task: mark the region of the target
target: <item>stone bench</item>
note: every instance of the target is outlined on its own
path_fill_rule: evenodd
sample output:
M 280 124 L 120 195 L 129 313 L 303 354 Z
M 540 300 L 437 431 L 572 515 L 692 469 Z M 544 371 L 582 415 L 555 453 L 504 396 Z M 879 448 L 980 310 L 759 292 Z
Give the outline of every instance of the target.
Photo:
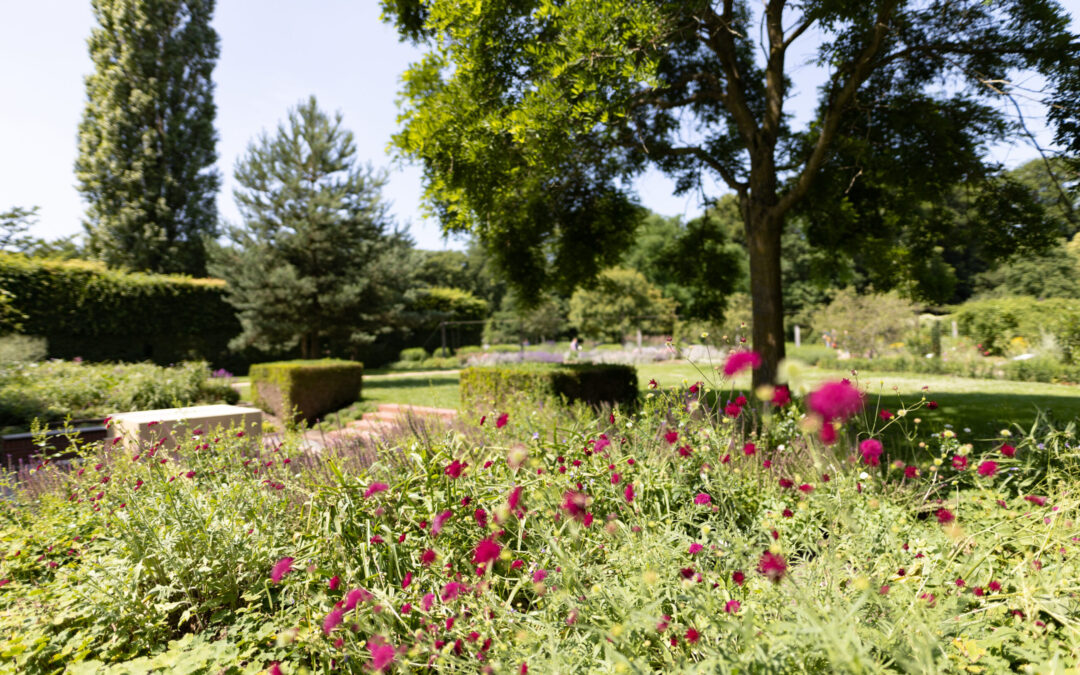
M 225 430 L 231 427 L 248 435 L 260 435 L 262 430 L 262 411 L 255 408 L 227 405 L 199 406 L 120 413 L 111 416 L 106 443 L 121 443 L 127 446 L 138 446 L 145 443 L 152 443 L 163 438 L 170 438 L 166 443 L 169 447 L 175 447 L 176 441 L 189 437 L 198 430 L 210 435 L 218 426 Z

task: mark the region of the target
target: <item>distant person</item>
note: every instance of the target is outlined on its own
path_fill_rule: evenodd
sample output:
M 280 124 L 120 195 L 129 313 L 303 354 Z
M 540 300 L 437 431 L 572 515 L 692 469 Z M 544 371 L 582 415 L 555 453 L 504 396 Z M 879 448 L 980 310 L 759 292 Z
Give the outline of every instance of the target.
M 570 345 L 570 349 L 575 352 L 579 350 L 579 344 L 578 337 L 577 339 L 576 337 L 571 340 Z

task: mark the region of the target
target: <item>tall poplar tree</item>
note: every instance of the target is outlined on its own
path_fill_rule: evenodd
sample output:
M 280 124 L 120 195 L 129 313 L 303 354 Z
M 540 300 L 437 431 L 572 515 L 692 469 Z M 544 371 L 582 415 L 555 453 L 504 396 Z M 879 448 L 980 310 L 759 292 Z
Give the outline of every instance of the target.
M 91 0 L 96 25 L 88 41 L 94 71 L 86 78 L 87 102 L 79 129 L 79 152 L 75 168 L 79 189 L 87 203 L 85 224 L 89 252 L 111 266 L 155 272 L 206 274 L 205 238 L 217 235 L 216 196 L 221 180 L 214 166 L 216 159 L 212 71 L 219 53 L 218 36 L 210 24 L 215 0 Z

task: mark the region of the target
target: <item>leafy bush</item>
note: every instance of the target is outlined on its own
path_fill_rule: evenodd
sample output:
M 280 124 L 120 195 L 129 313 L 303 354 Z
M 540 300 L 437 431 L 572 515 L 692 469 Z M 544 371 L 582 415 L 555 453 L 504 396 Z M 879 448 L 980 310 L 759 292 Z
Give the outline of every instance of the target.
M 187 363 L 168 368 L 147 364 L 91 364 L 79 362 L 49 361 L 42 363 L 10 363 L 0 366 L 0 426 L 27 429 L 35 419 L 48 424 L 55 424 L 70 416 L 75 419 L 101 417 L 118 412 L 188 406 L 198 403 L 223 402 L 232 403 L 238 400 L 238 393 L 230 387 L 210 381 L 210 371 L 206 363 Z
M 828 305 L 814 312 L 811 318 L 813 334 L 826 335 L 838 347 L 860 356 L 874 356 L 890 344 L 898 341 L 904 333 L 912 328 L 916 322 L 914 305 L 894 292 L 886 294 L 875 293 L 860 294 L 850 287 L 838 292 Z
M 22 315 L 20 332 L 46 338 L 50 356 L 61 358 L 81 357 L 89 360 L 150 361 L 160 364 L 169 364 L 188 359 L 204 359 L 218 365 L 225 365 L 228 341 L 241 330 L 232 308 L 224 301 L 225 283 L 217 279 L 194 279 L 182 276 L 129 273 L 107 269 L 100 263 L 77 260 L 60 261 L 26 257 L 0 252 L 0 290 L 12 294 L 12 307 Z
M 312 422 L 323 415 L 355 402 L 360 396 L 364 364 L 343 360 L 325 359 L 321 360 L 300 360 L 255 364 L 250 369 L 251 388 L 255 405 L 286 420 Z
M 553 365 L 530 363 L 489 367 L 474 367 L 463 370 L 460 376 L 461 401 L 464 407 L 480 410 L 493 406 L 497 407 L 517 399 L 541 401 L 551 398 L 597 405 L 604 403 L 632 406 L 636 402 L 638 394 L 636 370 L 632 366 L 609 364 L 583 364 Z
M 428 358 L 428 352 L 421 347 L 402 349 L 398 360 L 405 362 L 419 362 Z
M 619 342 L 633 330 L 639 329 L 648 334 L 670 334 L 675 318 L 675 302 L 663 296 L 660 290 L 650 284 L 640 272 L 613 267 L 601 273 L 594 288 L 579 288 L 570 299 L 569 321 L 585 337 Z
M 1018 337 L 1024 338 L 1028 343 L 1039 343 L 1044 332 L 1053 335 L 1067 363 L 1076 363 L 1080 357 L 1080 300 L 1059 298 L 1040 300 L 1033 297 L 1019 296 L 971 301 L 957 307 L 954 315 L 960 332 L 978 342 L 985 351 L 995 355 L 1007 353 L 1011 340 Z
M 47 341 L 43 338 L 25 335 L 13 334 L 0 337 L 0 364 L 15 362 L 32 362 L 45 360 L 48 353 Z

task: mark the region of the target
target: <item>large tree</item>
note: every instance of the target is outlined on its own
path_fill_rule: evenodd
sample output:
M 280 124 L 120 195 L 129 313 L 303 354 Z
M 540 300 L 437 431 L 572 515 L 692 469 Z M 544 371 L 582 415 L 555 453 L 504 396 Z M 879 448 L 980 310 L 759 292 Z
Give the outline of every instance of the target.
M 914 208 L 932 202 L 961 180 L 996 180 L 997 170 L 984 161 L 986 146 L 1020 132 L 1007 103 L 1015 75 L 1035 70 L 1045 77 L 1059 136 L 1077 129 L 1078 39 L 1068 31 L 1069 18 L 1054 0 L 801 0 L 484 0 L 383 0 L 384 10 L 405 38 L 425 46 L 429 52 L 404 75 L 403 129 L 394 139 L 402 154 L 423 164 L 428 202 L 448 230 L 476 230 L 502 258 L 503 267 L 534 286 L 552 269 L 556 282 L 568 276 L 564 259 L 574 259 L 573 273 L 590 274 L 626 239 L 631 179 L 651 165 L 673 176 L 680 191 L 699 190 L 715 178 L 737 196 L 748 251 L 753 315 L 753 346 L 765 358 L 754 382 L 770 382 L 784 353 L 782 239 L 786 220 L 801 211 L 808 217 L 807 237 L 813 245 L 880 250 L 879 264 L 888 267 L 895 240 L 915 248 L 899 265 L 915 269 L 934 245 L 932 226 L 920 224 L 910 237 L 896 237 L 910 222 L 903 210 L 890 217 L 888 207 Z M 798 53 L 809 54 L 824 78 L 810 123 L 796 129 L 787 106 L 793 93 L 792 76 Z M 989 199 L 986 212 L 1005 216 L 987 221 L 985 234 L 1003 251 L 1046 242 L 1046 237 L 1015 220 L 1029 213 Z M 1017 193 L 1007 183 L 994 193 L 1006 200 Z
M 79 130 L 76 172 L 78 187 L 88 205 L 84 224 L 89 252 L 112 266 L 136 270 L 204 275 L 206 270 L 205 239 L 217 235 L 216 197 L 221 179 L 214 166 L 216 159 L 212 70 L 219 55 L 218 37 L 211 24 L 215 0 L 91 0 L 96 25 L 88 41 L 94 71 L 85 79 L 87 100 Z
M 239 187 L 233 193 L 245 222 L 227 231 L 232 244 L 215 252 L 212 271 L 229 282 L 228 299 L 236 308 L 244 332 L 234 342 L 236 348 L 252 347 L 267 351 L 285 351 L 299 346 L 303 358 L 315 358 L 332 352 L 356 357 L 360 348 L 373 342 L 377 336 L 397 328 L 410 281 L 411 241 L 393 225 L 381 192 L 387 176 L 357 162 L 353 133 L 342 127 L 342 115 L 327 116 L 312 97 L 289 112 L 287 123 L 280 124 L 275 134 L 261 133 L 237 163 L 234 174 Z

